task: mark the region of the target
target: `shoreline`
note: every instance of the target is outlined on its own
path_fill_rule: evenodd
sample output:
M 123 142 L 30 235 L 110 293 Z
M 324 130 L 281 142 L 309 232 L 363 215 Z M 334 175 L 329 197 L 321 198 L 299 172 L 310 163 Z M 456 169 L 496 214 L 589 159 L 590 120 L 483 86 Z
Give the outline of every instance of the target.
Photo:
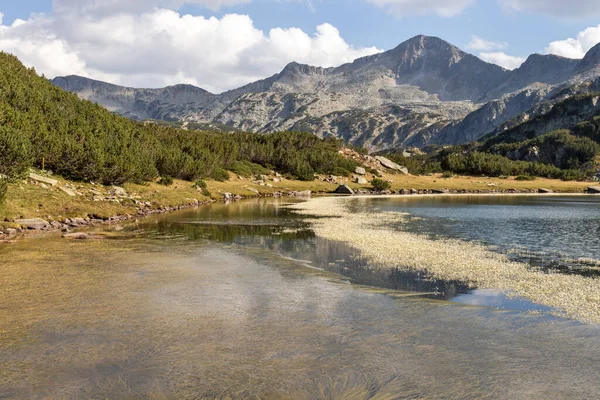
M 130 222 L 155 215 L 199 207 L 217 202 L 237 201 L 269 197 L 284 197 L 307 198 L 311 196 L 349 197 L 333 193 L 339 184 L 346 184 L 355 191 L 353 198 L 412 198 L 466 196 L 585 196 L 594 195 L 583 191 L 591 182 L 566 182 L 543 179 L 526 182 L 503 179 L 465 176 L 446 179 L 439 176 L 386 175 L 385 178 L 392 182 L 392 189 L 376 193 L 366 185 L 349 183 L 347 178 L 339 178 L 338 182 L 318 180 L 312 181 L 297 181 L 271 177 L 263 182 L 232 175 L 230 180 L 223 182 L 207 181 L 208 195 L 193 187 L 192 182 L 178 181 L 168 187 L 152 183 L 142 185 L 125 184 L 123 188 L 73 182 L 57 177 L 55 185 L 50 187 L 42 182 L 31 180 L 14 184 L 9 192 L 8 205 L 0 206 L 0 243 L 13 243 L 21 238 L 61 231 L 67 234 L 72 230 Z M 540 188 L 545 187 L 558 187 L 561 191 Z M 443 186 L 457 188 L 447 189 Z

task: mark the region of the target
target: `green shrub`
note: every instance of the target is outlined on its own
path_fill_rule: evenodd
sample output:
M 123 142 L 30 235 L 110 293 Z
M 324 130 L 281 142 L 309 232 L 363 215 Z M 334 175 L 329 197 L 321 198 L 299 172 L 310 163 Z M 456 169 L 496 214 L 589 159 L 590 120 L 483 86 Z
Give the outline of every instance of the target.
M 200 189 L 201 189 L 202 194 L 205 196 L 210 197 L 211 195 L 210 191 L 208 191 L 206 182 L 203 180 L 197 180 L 194 185 L 195 188 Z
M 341 167 L 335 167 L 332 172 L 332 175 L 344 177 L 346 177 L 350 176 L 351 172 Z
M 229 169 L 234 173 L 240 176 L 245 177 L 250 177 L 254 175 L 268 175 L 272 172 L 267 168 L 266 168 L 261 165 L 245 160 L 241 161 L 235 161 Z
M 169 186 L 173 184 L 173 178 L 168 176 L 161 178 L 158 183 L 165 186 Z
M 455 175 L 453 173 L 449 171 L 445 171 L 444 173 L 443 171 L 442 178 L 451 178 Z
M 391 186 L 391 184 L 383 179 L 375 178 L 371 181 L 371 184 L 374 190 L 379 191 L 383 191 L 389 189 Z
M 32 151 L 31 144 L 27 138 L 16 130 L 7 126 L 0 126 L 0 175 L 4 175 L 11 179 L 21 178 L 32 164 Z
M 4 202 L 5 201 L 8 190 L 8 183 L 6 179 L 2 178 L 0 178 L 0 204 L 1 206 Z
M 225 170 L 221 168 L 217 168 L 212 172 L 211 177 L 212 178 L 217 181 L 222 182 L 226 181 L 230 179 L 229 173 Z

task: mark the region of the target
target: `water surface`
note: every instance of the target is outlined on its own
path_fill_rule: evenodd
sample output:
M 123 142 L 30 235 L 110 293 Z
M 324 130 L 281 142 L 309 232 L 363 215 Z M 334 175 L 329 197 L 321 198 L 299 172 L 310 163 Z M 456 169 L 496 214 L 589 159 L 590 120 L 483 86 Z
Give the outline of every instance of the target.
M 55 237 L 26 241 L 0 250 L 0 399 L 61 398 L 154 398 L 158 399 L 237 398 L 428 398 L 551 399 L 600 397 L 600 327 L 539 314 L 491 308 L 445 301 L 447 296 L 419 296 L 428 292 L 464 293 L 460 282 L 435 283 L 397 271 L 375 271 L 347 246 L 315 238 L 304 220 L 283 207 L 286 200 L 259 200 L 207 207 L 156 217 L 111 233 L 110 239 L 95 241 L 69 241 Z M 360 205 L 368 208 L 398 207 L 392 203 L 371 202 Z

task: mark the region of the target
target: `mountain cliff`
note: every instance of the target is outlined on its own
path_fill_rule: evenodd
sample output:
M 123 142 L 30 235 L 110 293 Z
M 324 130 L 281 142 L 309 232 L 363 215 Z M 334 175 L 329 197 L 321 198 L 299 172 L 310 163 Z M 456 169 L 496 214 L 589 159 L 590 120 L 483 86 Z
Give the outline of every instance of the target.
M 398 147 L 462 143 L 478 139 L 536 107 L 539 113 L 568 96 L 590 89 L 588 83 L 600 75 L 600 44 L 589 51 L 582 61 L 551 55 L 532 54 L 520 68 L 510 71 L 484 61 L 439 38 L 419 35 L 404 42 L 392 50 L 359 59 L 335 68 L 321 68 L 291 62 L 278 74 L 220 94 L 213 94 L 199 88 L 187 85 L 178 85 L 160 89 L 140 89 L 126 88 L 75 76 L 55 78 L 53 83 L 86 99 L 97 102 L 114 112 L 139 120 L 151 119 L 224 125 L 232 128 L 265 133 L 287 130 L 311 131 L 321 137 L 334 136 L 374 151 Z

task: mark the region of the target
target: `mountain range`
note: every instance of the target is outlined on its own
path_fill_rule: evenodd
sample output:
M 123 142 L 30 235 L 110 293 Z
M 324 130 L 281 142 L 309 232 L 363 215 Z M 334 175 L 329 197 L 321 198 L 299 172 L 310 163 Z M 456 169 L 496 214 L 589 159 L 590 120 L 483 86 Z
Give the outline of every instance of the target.
M 322 68 L 290 62 L 279 74 L 220 94 L 214 94 L 192 85 L 177 85 L 159 89 L 139 89 L 123 87 L 78 76 L 58 77 L 52 80 L 54 84 L 83 98 L 100 104 L 114 112 L 138 120 L 157 120 L 199 124 L 203 127 L 215 129 L 223 128 L 265 133 L 288 130 L 312 132 L 321 137 L 333 136 L 374 151 L 406 147 L 421 147 L 431 144 L 456 144 L 469 142 L 513 126 L 534 116 L 549 112 L 553 105 L 572 96 L 589 92 L 598 86 L 600 75 L 600 43 L 591 49 L 582 60 L 575 60 L 553 55 L 532 54 L 518 69 L 510 71 L 480 59 L 439 38 L 419 35 L 408 40 L 391 50 L 362 58 L 335 68 Z

